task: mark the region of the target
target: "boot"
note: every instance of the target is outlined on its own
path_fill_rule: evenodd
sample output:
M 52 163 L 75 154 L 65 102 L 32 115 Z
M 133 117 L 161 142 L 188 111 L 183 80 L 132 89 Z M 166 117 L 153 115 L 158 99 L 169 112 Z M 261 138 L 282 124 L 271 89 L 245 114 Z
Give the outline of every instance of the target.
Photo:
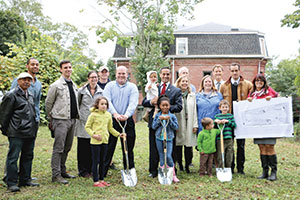
M 264 179 L 268 178 L 269 167 L 268 164 L 268 156 L 266 155 L 260 155 L 261 163 L 261 165 L 263 169 L 262 175 L 256 178 L 259 179 Z
M 277 178 L 277 158 L 276 154 L 274 155 L 267 156 L 269 157 L 268 160 L 269 160 L 268 163 L 271 169 L 271 174 L 268 178 L 268 180 L 273 181 L 275 181 Z
M 180 171 L 183 171 L 183 166 L 182 162 L 178 162 Z
M 179 181 L 180 180 L 176 177 L 175 166 L 173 169 L 173 181 L 174 183 L 178 183 Z

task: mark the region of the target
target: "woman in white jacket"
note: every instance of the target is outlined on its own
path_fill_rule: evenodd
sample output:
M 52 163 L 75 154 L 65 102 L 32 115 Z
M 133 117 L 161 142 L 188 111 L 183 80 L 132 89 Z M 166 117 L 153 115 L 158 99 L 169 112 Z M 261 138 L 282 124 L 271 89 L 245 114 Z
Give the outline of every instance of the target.
M 176 134 L 176 147 L 175 151 L 176 157 L 176 161 L 178 162 L 180 170 L 183 171 L 182 158 L 182 150 L 184 145 L 185 168 L 186 172 L 190 174 L 189 165 L 191 164 L 193 156 L 193 146 L 197 146 L 197 130 L 198 126 L 197 115 L 196 98 L 195 93 L 191 92 L 190 83 L 188 76 L 182 76 L 175 82 L 176 87 L 180 88 L 182 92 L 182 96 L 183 108 L 181 112 L 175 114 L 178 120 L 179 128 Z

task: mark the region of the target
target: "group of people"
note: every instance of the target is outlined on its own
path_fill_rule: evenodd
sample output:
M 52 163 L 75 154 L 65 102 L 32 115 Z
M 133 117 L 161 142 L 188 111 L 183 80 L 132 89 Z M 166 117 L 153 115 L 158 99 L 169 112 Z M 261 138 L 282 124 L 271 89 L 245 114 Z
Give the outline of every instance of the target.
M 222 80 L 223 67 L 219 64 L 213 67 L 213 76 L 206 75 L 202 78 L 198 92 L 190 82 L 189 68 L 183 67 L 179 69 L 179 77 L 174 85 L 170 84 L 171 72 L 169 67 L 161 68 L 159 74 L 161 82 L 157 83 L 158 75 L 156 71 L 147 72 L 148 83 L 145 89 L 147 95 L 143 100 L 142 105 L 148 109 L 149 145 L 149 176 L 155 178 L 164 167 L 173 168 L 173 182 L 180 182 L 176 175 L 176 163 L 180 170 L 189 173 L 193 158 L 193 147 L 197 147 L 200 152 L 200 175 L 211 174 L 211 168 L 213 159 L 217 167 L 220 162 L 219 145 L 219 135 L 213 128 L 218 124 L 225 124 L 224 134 L 226 158 L 225 166 L 234 168 L 233 140 L 234 136 L 234 122 L 232 106 L 233 101 L 249 100 L 261 98 L 268 99 L 279 96 L 273 89 L 269 87 L 264 76 L 260 74 L 255 77 L 252 83 L 244 79 L 240 74 L 240 64 L 233 63 L 230 67 L 231 76 L 226 82 Z M 51 132 L 54 139 L 51 161 L 52 181 L 63 184 L 68 184 L 67 179 L 76 177 L 66 172 L 66 161 L 73 142 L 74 135 L 77 136 L 77 149 L 78 175 L 82 177 L 93 177 L 94 187 L 106 187 L 110 185 L 104 179 L 113 163 L 113 158 L 118 136 L 120 136 L 123 158 L 123 166 L 127 169 L 123 140 L 127 140 L 128 160 L 129 169 L 135 168 L 134 161 L 134 149 L 136 136 L 133 116 L 138 103 L 139 92 L 136 85 L 128 81 L 128 69 L 124 66 L 116 67 L 116 81 L 109 81 L 109 69 L 103 65 L 98 72 L 92 71 L 88 73 L 87 82 L 84 86 L 78 89 L 71 78 L 72 72 L 72 65 L 70 61 L 64 59 L 60 64 L 61 77 L 50 85 L 45 103 L 45 107 Z M 13 82 L 10 91 L 6 93 L 1 104 L 0 121 L 2 134 L 8 136 L 9 146 L 6 163 L 4 180 L 10 192 L 20 191 L 20 187 L 27 186 L 39 186 L 31 176 L 33 153 L 40 115 L 40 102 L 42 86 L 36 75 L 39 70 L 39 63 L 37 59 L 31 57 L 26 64 L 27 71 L 20 74 Z M 253 142 L 259 145 L 263 170 L 263 174 L 258 178 L 266 178 L 276 181 L 277 161 L 274 146 L 277 140 L 273 138 L 257 139 Z M 238 173 L 244 174 L 245 150 L 245 139 L 237 139 L 237 167 Z M 164 159 L 163 139 L 167 141 L 167 164 Z M 185 168 L 183 167 L 182 150 L 184 149 Z M 268 172 L 270 166 L 272 170 L 270 177 Z M 163 138 L 165 130 L 167 137 Z M 20 158 L 19 169 L 17 163 Z
M 244 175 L 245 151 L 245 139 L 236 139 L 237 144 L 236 161 L 233 147 L 234 145 L 234 129 L 236 126 L 233 114 L 233 101 L 240 101 L 264 98 L 267 100 L 278 96 L 278 93 L 268 86 L 266 79 L 261 73 L 255 76 L 252 82 L 246 80 L 241 76 L 240 65 L 237 63 L 232 63 L 229 67 L 231 75 L 227 81 L 222 80 L 222 75 L 224 70 L 222 65 L 216 64 L 212 69 L 212 76 L 208 75 L 204 76 L 201 81 L 198 92 L 196 92 L 195 88 L 190 82 L 190 76 L 188 68 L 183 67 L 178 70 L 179 76 L 174 87 L 170 82 L 171 70 L 167 67 L 162 67 L 159 74 L 161 82 L 157 84 L 157 74 L 154 70 L 147 73 L 148 82 L 145 89 L 147 95 L 143 100 L 142 105 L 149 108 L 148 118 L 149 136 L 149 176 L 155 178 L 164 167 L 174 167 L 173 176 L 173 181 L 178 182 L 179 180 L 176 175 L 176 164 L 178 164 L 180 170 L 190 173 L 190 166 L 192 165 L 193 151 L 194 146 L 200 153 L 200 167 L 199 172 L 200 176 L 207 174 L 211 177 L 213 162 L 217 168 L 222 166 L 220 135 L 220 130 L 217 130 L 220 125 L 224 125 L 224 130 L 223 134 L 225 158 L 224 167 L 231 168 L 233 174 L 236 165 L 237 173 Z M 259 145 L 263 174 L 257 178 L 261 179 L 265 178 L 272 181 L 277 180 L 277 159 L 274 147 L 276 143 L 276 138 L 266 138 L 262 139 L 255 139 L 254 143 Z M 163 128 L 167 122 L 167 164 L 163 158 L 163 149 L 161 145 L 163 140 Z M 182 161 L 183 147 L 184 148 L 185 168 Z M 271 173 L 269 176 L 269 168 L 271 168 Z

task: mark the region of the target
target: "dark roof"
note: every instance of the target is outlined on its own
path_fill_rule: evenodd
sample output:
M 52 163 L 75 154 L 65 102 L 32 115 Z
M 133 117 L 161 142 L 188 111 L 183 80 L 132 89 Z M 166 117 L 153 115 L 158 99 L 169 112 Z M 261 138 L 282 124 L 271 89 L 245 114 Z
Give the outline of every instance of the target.
M 238 28 L 233 28 L 229 26 L 212 23 L 202 25 L 198 26 L 184 26 L 178 27 L 178 29 L 174 31 L 175 41 L 177 37 L 178 38 L 188 38 L 188 56 L 180 56 L 176 55 L 176 41 L 172 44 L 170 46 L 167 56 L 170 57 L 188 57 L 192 56 L 197 57 L 206 57 L 215 56 L 220 57 L 225 56 L 236 57 L 266 57 L 262 54 L 261 49 L 260 38 L 264 38 L 264 34 L 257 31 L 253 30 Z M 119 45 L 116 46 L 113 58 L 126 59 L 126 49 Z M 268 57 L 268 53 L 266 56 Z
M 184 37 L 188 38 L 188 55 L 257 55 L 261 54 L 259 38 L 262 37 L 256 34 L 175 34 L 175 38 L 180 38 Z M 176 55 L 176 42 L 171 45 L 169 50 L 168 55 Z

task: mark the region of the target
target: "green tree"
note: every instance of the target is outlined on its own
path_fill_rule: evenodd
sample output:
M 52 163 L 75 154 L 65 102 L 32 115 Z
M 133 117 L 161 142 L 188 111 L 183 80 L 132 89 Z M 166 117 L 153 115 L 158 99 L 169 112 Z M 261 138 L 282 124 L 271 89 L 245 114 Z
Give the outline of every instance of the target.
M 283 17 L 285 18 L 281 20 L 282 24 L 282 26 L 286 26 L 294 28 L 298 28 L 300 25 L 300 0 L 296 0 L 294 4 L 293 4 L 296 8 L 297 6 L 297 10 L 295 10 L 292 14 L 288 14 Z
M 3 9 L 12 11 L 22 17 L 23 17 L 28 27 L 37 27 L 42 33 L 50 36 L 58 43 L 64 48 L 69 50 L 73 49 L 72 45 L 76 45 L 82 49 L 91 53 L 91 57 L 95 59 L 95 52 L 92 52 L 88 45 L 88 36 L 81 31 L 76 27 L 68 23 L 52 23 L 51 18 L 43 14 L 42 4 L 37 0 L 6 0 L 2 4 Z
M 117 43 L 123 47 L 134 49 L 131 53 L 131 65 L 135 71 L 134 75 L 140 86 L 144 87 L 147 81 L 146 78 L 146 72 L 150 70 L 157 70 L 163 66 L 169 65 L 169 60 L 164 57 L 165 52 L 167 52 L 170 44 L 174 41 L 173 31 L 176 26 L 178 16 L 184 16 L 189 18 L 193 17 L 194 6 L 203 0 L 182 0 L 178 1 L 172 0 L 130 0 L 126 1 L 122 0 L 99 0 L 98 3 L 108 6 L 109 12 L 112 17 L 108 18 L 103 22 L 104 26 L 99 26 L 96 32 L 100 39 L 100 42 L 104 42 L 109 39 L 112 40 L 117 36 Z M 132 35 L 126 35 L 120 27 L 124 27 L 124 24 L 132 33 Z
M 294 59 L 285 59 L 281 61 L 280 61 L 278 65 L 273 65 L 272 63 L 268 63 L 266 68 L 266 72 L 268 79 L 269 84 L 275 91 L 279 92 L 281 96 L 292 96 L 293 102 L 293 107 L 294 119 L 299 120 L 300 112 L 299 96 L 296 91 L 300 89 L 295 84 L 296 79 L 297 81 L 297 74 L 299 74 L 300 55 L 299 57 L 298 57 Z
M 109 59 L 107 62 L 107 65 L 106 65 L 109 69 L 110 74 L 109 76 L 110 80 L 115 80 L 116 78 L 116 66 L 113 60 Z
M 8 91 L 10 88 L 12 80 L 20 73 L 27 69 L 25 67 L 28 58 L 33 57 L 40 61 L 40 69 L 37 78 L 41 81 L 42 85 L 41 109 L 41 122 L 45 123 L 46 121 L 44 109 L 45 108 L 44 103 L 47 93 L 50 84 L 51 84 L 60 77 L 59 66 L 59 61 L 62 59 L 61 54 L 61 48 L 58 48 L 59 46 L 50 36 L 44 35 L 36 31 L 31 31 L 31 38 L 35 39 L 27 39 L 23 46 L 19 46 L 15 44 L 9 44 L 10 50 L 7 56 L 0 56 L 0 90 L 4 91 Z M 8 56 L 14 54 L 14 57 L 10 57 Z
M 19 44 L 24 40 L 25 36 L 25 25 L 26 25 L 23 19 L 19 16 L 11 11 L 5 10 L 0 10 L 0 55 L 4 55 L 4 56 L 9 53 L 9 46 L 5 43 L 12 43 Z

